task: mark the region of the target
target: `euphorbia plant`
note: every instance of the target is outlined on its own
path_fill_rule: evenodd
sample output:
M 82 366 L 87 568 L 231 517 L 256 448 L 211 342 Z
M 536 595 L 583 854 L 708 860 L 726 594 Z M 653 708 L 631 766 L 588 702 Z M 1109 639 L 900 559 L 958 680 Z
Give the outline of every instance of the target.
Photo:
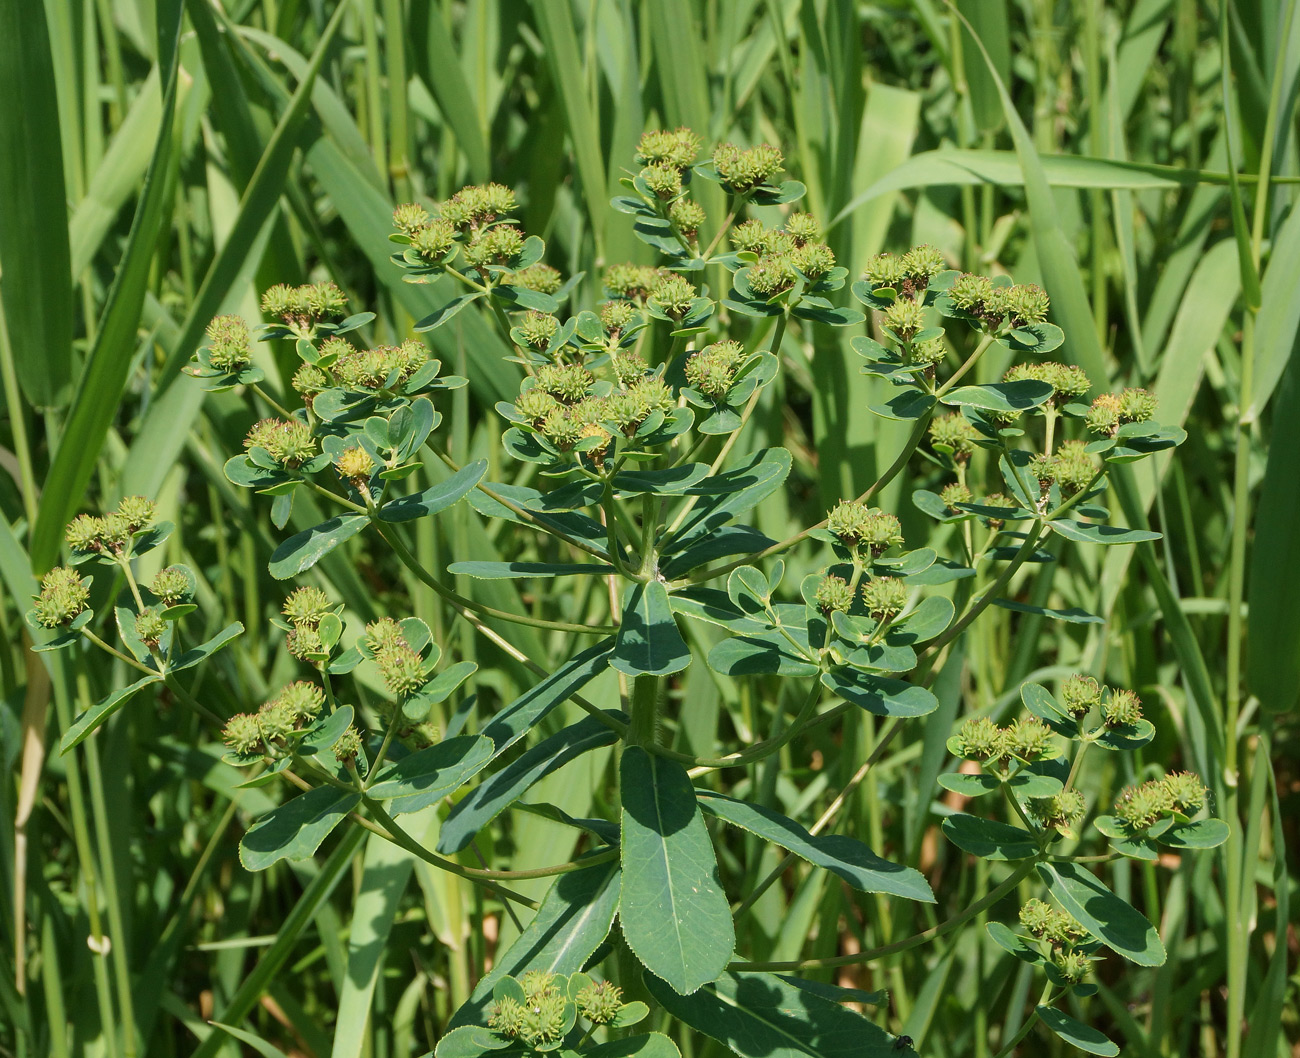
M 261 340 L 293 342 L 297 401 L 267 392 L 246 322 L 219 316 L 191 372 L 213 389 L 239 387 L 268 412 L 225 466 L 229 481 L 272 498 L 270 520 L 282 530 L 302 493 L 333 505 L 330 518 L 282 541 L 269 572 L 288 583 L 353 537 L 390 554 L 485 639 L 538 675 L 533 687 L 491 715 L 475 715 L 475 662 L 451 657 L 423 620 L 399 611 L 360 625 L 315 581 L 286 591 L 281 626 L 303 673 L 258 708 L 224 719 L 227 762 L 255 770 L 254 783 L 283 782 L 288 797 L 246 831 L 240 855 L 250 871 L 313 854 L 336 827 L 362 825 L 431 865 L 475 882 L 523 925 L 437 1041 L 438 1058 L 474 1058 L 494 1051 L 674 1055 L 673 1018 L 751 1058 L 798 1045 L 812 1053 L 870 1055 L 909 1050 L 880 1010 L 869 1016 L 842 1004 L 884 999 L 808 977 L 823 967 L 872 962 L 946 937 L 988 915 L 991 941 L 1042 972 L 1042 994 L 1004 1054 L 1039 1023 L 1086 1051 L 1117 1053 L 1105 1036 L 1076 1017 L 1095 961 L 1113 956 L 1148 967 L 1165 958 L 1156 928 L 1101 880 L 1107 860 L 1214 846 L 1226 836 L 1194 775 L 1158 775 L 1122 793 L 1105 815 L 1076 786 L 1085 752 L 1135 752 L 1155 736 L 1135 693 L 1078 674 L 1053 690 L 1026 682 L 1021 717 L 967 717 L 947 742 L 960 767 L 938 778 L 965 806 L 944 817 L 941 831 L 964 854 L 990 862 L 971 901 L 941 910 L 931 927 L 868 951 L 774 962 L 752 960 L 734 925 L 781 877 L 789 858 L 743 892 L 727 890 L 716 853 L 729 825 L 785 850 L 879 901 L 935 902 L 925 875 L 834 829 L 856 789 L 893 740 L 916 736 L 939 703 L 932 688 L 956 641 L 991 605 L 1068 621 L 1091 617 L 1016 599 L 1016 572 L 1064 547 L 1136 543 L 1157 534 L 1114 526 L 1102 502 L 1109 469 L 1179 444 L 1183 432 L 1154 423 L 1154 400 L 1142 390 L 1093 394 L 1100 380 L 1046 358 L 1064 342 L 1043 291 L 1000 276 L 957 274 L 931 246 L 873 258 L 851 291 L 874 315 L 852 345 L 893 393 L 872 412 L 912 424 L 906 444 L 866 493 L 836 502 L 822 522 L 776 541 L 746 519 L 787 481 L 793 459 L 785 448 L 736 449 L 801 328 L 862 326 L 867 314 L 839 303 L 850 272 L 821 240 L 815 218 L 786 208 L 803 195 L 774 147 L 719 145 L 704 162 L 692 131 L 646 133 L 624 195 L 613 200 L 661 262 L 610 266 L 590 309 L 571 304 L 583 286 L 544 263 L 544 242 L 518 227 L 514 191 L 496 184 L 466 188 L 439 205 L 405 204 L 394 213 L 394 263 L 410 282 L 451 281 L 463 290 L 415 328 L 443 327 L 468 308 L 499 329 L 521 381 L 515 401 L 499 403 L 504 452 L 529 468 L 524 480 L 488 480 L 488 459 L 457 465 L 439 438 L 445 391 L 461 386 L 415 337 L 394 345 L 354 345 L 371 323 L 331 282 L 267 290 Z M 188 699 L 177 675 L 221 645 L 222 637 L 177 656 L 175 627 L 192 608 L 193 578 L 172 567 L 145 590 L 132 577 L 131 559 L 163 534 L 143 500 L 68 528 L 71 553 L 115 566 L 130 587 L 115 608 L 122 638 L 145 677 L 80 717 L 64 748 L 83 738 L 133 691 L 162 679 Z M 871 751 L 814 822 L 787 818 L 748 785 L 724 794 L 716 777 L 756 765 L 860 713 L 884 720 Z M 738 731 L 728 752 L 704 757 L 668 745 L 676 680 L 692 664 L 748 686 L 769 715 L 766 739 Z M 408 536 L 408 522 L 438 516 L 465 499 L 486 519 L 514 523 L 517 560 L 425 564 Z M 513 812 L 538 813 L 578 833 L 577 856 L 563 862 L 468 866 L 456 856 Z M 599 818 L 577 818 L 528 796 L 538 781 L 588 752 L 613 746 L 618 760 Z M 914 460 L 929 460 L 950 478 L 940 491 L 913 491 L 914 507 L 947 527 L 948 552 L 908 547 L 902 521 L 873 502 Z M 71 569 L 50 573 L 32 620 L 118 652 L 95 633 L 89 586 Z M 559 578 L 576 586 L 528 613 L 502 609 L 453 586 L 449 580 Z M 511 623 L 564 636 L 572 645 L 553 671 L 501 633 Z M 996 384 L 966 385 L 971 368 L 994 346 L 1018 360 Z M 691 191 L 700 180 L 721 185 L 726 219 L 713 224 Z M 442 818 L 430 848 L 402 819 L 435 805 Z M 590 700 L 584 688 L 607 669 L 617 673 L 618 700 Z M 514 891 L 512 881 L 556 876 L 540 904 Z M 545 719 L 568 700 L 587 715 L 556 731 Z M 434 467 L 442 480 L 417 492 L 406 481 Z M 1028 903 L 1002 906 L 1017 889 Z

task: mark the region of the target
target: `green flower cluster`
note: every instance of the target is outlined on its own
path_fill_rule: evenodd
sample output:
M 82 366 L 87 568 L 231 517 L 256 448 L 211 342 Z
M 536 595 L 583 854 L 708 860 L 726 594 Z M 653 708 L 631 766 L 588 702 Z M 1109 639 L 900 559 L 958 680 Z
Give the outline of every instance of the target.
M 769 229 L 758 220 L 750 220 L 737 225 L 729 235 L 735 250 L 757 254 L 759 260 L 746 271 L 746 280 L 750 288 L 761 297 L 770 298 L 792 287 L 800 275 L 813 284 L 835 269 L 835 257 L 829 246 L 819 240 L 820 230 L 815 218 L 804 212 L 789 215 L 782 229 Z
M 36 620 L 45 628 L 55 628 L 69 624 L 88 608 L 90 583 L 71 569 L 63 567 L 54 567 L 42 577 L 39 595 L 35 597 L 34 610 Z
M 329 365 L 328 369 L 312 364 L 304 364 L 293 379 L 293 386 L 304 398 L 332 385 L 338 385 L 350 390 L 384 390 L 396 388 L 407 381 L 429 362 L 428 348 L 419 339 L 409 339 L 395 346 L 379 346 L 369 349 L 359 349 L 342 338 L 332 337 L 321 344 L 321 361 Z
M 318 454 L 316 442 L 311 426 L 297 419 L 268 418 L 260 421 L 251 428 L 244 441 L 244 447 L 249 450 L 256 448 L 264 451 L 275 463 L 287 468 L 298 467 Z
M 1118 394 L 1102 394 L 1093 401 L 1085 420 L 1088 429 L 1095 433 L 1113 437 L 1121 426 L 1131 423 L 1147 422 L 1153 419 L 1157 406 L 1157 400 L 1153 394 L 1143 388 L 1129 388 Z
M 1092 386 L 1089 378 L 1081 368 L 1056 362 L 1016 364 L 1004 374 L 1004 382 L 1012 382 L 1026 380 L 1043 381 L 1052 386 L 1054 391 L 1053 402 L 1057 404 L 1082 396 Z
M 458 252 L 462 254 L 466 266 L 483 272 L 490 266 L 507 269 L 518 263 L 525 266 L 512 274 L 516 278 L 536 265 L 518 261 L 524 247 L 525 236 L 515 223 L 505 218 L 519 208 L 514 191 L 505 185 L 490 183 L 464 187 L 431 212 L 417 202 L 399 205 L 393 212 L 394 240 L 411 247 L 407 255 L 399 255 L 405 263 L 439 271 L 452 264 Z M 550 274 L 538 270 L 525 277 L 540 286 L 550 285 Z
M 917 298 L 926 288 L 933 277 L 948 267 L 940 251 L 928 244 L 913 248 L 903 255 L 887 253 L 878 254 L 868 262 L 863 277 L 874 292 L 893 291 L 901 298 L 912 300 Z
M 819 582 L 814 595 L 817 604 L 823 613 L 850 612 L 860 599 L 862 608 L 876 620 L 882 623 L 893 619 L 906 607 L 908 594 L 906 585 L 901 578 L 884 576 L 869 579 L 856 587 L 835 574 L 826 574 Z
M 955 462 L 966 462 L 975 448 L 975 442 L 979 435 L 974 426 L 961 413 L 951 413 L 933 418 L 927 428 L 931 445 L 940 451 L 947 450 Z
M 954 281 L 947 294 L 954 306 L 966 315 L 979 321 L 990 330 L 997 330 L 1005 323 L 1013 328 L 1046 322 L 1050 303 L 1047 293 L 1035 285 L 998 284 L 991 277 L 970 273 L 964 273 Z
M 841 500 L 828 514 L 826 528 L 844 548 L 853 553 L 878 558 L 891 547 L 903 542 L 901 524 L 896 516 L 855 501 Z
M 780 149 L 768 144 L 760 144 L 748 149 L 741 148 L 729 142 L 715 146 L 712 161 L 723 187 L 733 193 L 743 194 L 769 182 L 773 176 L 782 171 L 784 158 Z
M 334 282 L 330 281 L 295 286 L 277 284 L 264 292 L 261 303 L 262 313 L 278 318 L 287 326 L 302 331 L 309 331 L 316 322 L 343 318 L 346 311 L 347 298 Z
M 245 757 L 260 753 L 276 756 L 282 755 L 294 735 L 319 715 L 326 698 L 320 686 L 299 680 L 284 686 L 277 695 L 265 702 L 255 714 L 245 713 L 233 715 L 227 722 L 223 731 L 223 741 L 235 753 Z
M 1176 772 L 1123 789 L 1113 806 L 1113 814 L 1132 832 L 1144 831 L 1163 819 L 1176 816 L 1189 816 L 1205 805 L 1207 790 L 1200 778 L 1188 772 Z
M 1067 983 L 1072 985 L 1082 983 L 1091 971 L 1092 960 L 1083 946 L 1091 943 L 1092 939 L 1085 929 L 1069 914 L 1055 909 L 1041 900 L 1031 899 L 1020 910 L 1019 919 L 1022 926 L 1036 938 L 1049 944 L 1053 964 Z
M 715 401 L 722 401 L 733 386 L 737 370 L 744 361 L 743 345 L 734 341 L 723 341 L 711 344 L 690 355 L 686 362 L 684 370 L 688 384 L 704 396 Z
M 152 526 L 156 518 L 156 504 L 142 496 L 129 496 L 122 499 L 114 511 L 102 516 L 78 515 L 65 529 L 65 539 L 75 555 L 102 553 L 120 555 L 133 537 Z
M 1055 753 L 1051 730 L 1035 717 L 1023 717 L 1002 728 L 985 716 L 966 720 L 950 744 L 957 755 L 969 760 L 992 763 L 1005 768 L 1013 758 L 1026 763 L 1044 759 Z

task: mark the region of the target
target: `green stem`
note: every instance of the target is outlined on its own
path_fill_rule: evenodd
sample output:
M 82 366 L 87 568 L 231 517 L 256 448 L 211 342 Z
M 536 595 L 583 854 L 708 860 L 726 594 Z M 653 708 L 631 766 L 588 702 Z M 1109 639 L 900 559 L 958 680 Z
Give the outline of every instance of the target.
M 127 655 L 113 647 L 84 626 L 80 631 L 84 637 L 106 652 L 139 671 L 149 675 L 159 675 L 158 671 L 143 664 L 136 659 Z

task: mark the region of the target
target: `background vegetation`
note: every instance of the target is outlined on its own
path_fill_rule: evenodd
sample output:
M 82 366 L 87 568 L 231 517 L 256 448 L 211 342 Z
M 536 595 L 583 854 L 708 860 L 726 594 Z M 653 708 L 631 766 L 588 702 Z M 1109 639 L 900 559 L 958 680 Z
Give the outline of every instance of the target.
M 549 263 L 582 280 L 592 300 L 605 264 L 651 257 L 608 205 L 643 129 L 688 124 L 710 140 L 780 143 L 840 261 L 856 274 L 871 253 L 931 242 L 956 265 L 1045 284 L 1072 360 L 1115 385 L 1148 385 L 1191 438 L 1174 459 L 1150 459 L 1111 505 L 1166 534 L 1156 546 L 1071 551 L 1055 577 L 1034 573 L 1020 587 L 1024 601 L 1102 614 L 1102 625 L 991 614 L 938 684 L 942 708 L 886 752 L 839 817 L 843 830 L 921 864 L 944 905 L 982 887 L 980 874 L 937 837 L 930 796 L 954 719 L 1009 711 L 1021 681 L 1085 670 L 1140 692 L 1161 733 L 1147 758 L 1204 774 L 1235 837 L 1213 856 L 1117 867 L 1111 882 L 1163 929 L 1170 961 L 1103 984 L 1089 1015 L 1134 1054 L 1289 1054 L 1299 1038 L 1285 846 L 1296 847 L 1296 696 L 1300 672 L 1300 357 L 1300 222 L 1295 104 L 1300 47 L 1294 0 L 969 0 L 963 3 L 1012 99 L 1008 112 L 982 55 L 942 4 L 805 0 L 352 0 L 340 9 L 318 0 L 49 0 L 44 6 L 0 1 L 0 387 L 0 688 L 4 781 L 0 786 L 0 1052 L 25 1055 L 213 1054 L 239 1046 L 205 1021 L 240 1024 L 289 1052 L 334 1056 L 423 1054 L 513 926 L 479 890 L 360 833 L 311 861 L 252 876 L 237 863 L 237 836 L 276 789 L 239 789 L 212 732 L 166 697 L 142 698 L 73 754 L 56 754 L 69 718 L 123 679 L 102 658 L 28 653 L 22 616 L 38 575 L 57 561 L 66 519 L 129 493 L 151 495 L 181 528 L 158 559 L 194 566 L 207 635 L 238 618 L 249 631 L 207 668 L 199 692 L 223 716 L 252 706 L 296 671 L 270 621 L 284 590 L 267 576 L 269 501 L 230 487 L 220 471 L 254 416 L 243 397 L 205 393 L 180 373 L 217 311 L 258 319 L 257 294 L 271 284 L 330 277 L 377 317 L 375 340 L 400 339 L 448 293 L 402 284 L 386 241 L 391 206 L 495 178 L 519 191 L 524 228 L 547 239 Z M 814 325 L 786 336 L 783 368 L 738 449 L 784 443 L 797 457 L 789 487 L 763 504 L 758 525 L 779 540 L 871 483 L 903 442 L 898 426 L 865 413 L 876 383 L 858 374 L 844 334 Z M 825 979 L 891 993 L 876 1017 L 932 1055 L 976 1055 L 1019 1023 L 1030 976 L 975 932 Z M 749 911 L 750 952 L 770 960 L 849 953 L 925 927 L 886 904 L 793 870 Z M 320 564 L 332 592 L 362 619 L 405 597 L 452 655 L 477 660 L 481 716 L 534 679 L 451 617 L 427 590 L 360 544 Z M 453 455 L 492 458 L 491 477 L 503 480 L 494 402 L 518 391 L 499 339 L 467 313 L 431 335 L 441 357 L 472 380 L 450 409 Z M 791 814 L 820 812 L 871 750 L 875 732 L 865 717 L 838 736 L 814 734 L 765 767 L 726 775 Z M 708 754 L 719 729 L 762 737 L 768 710 L 749 690 L 694 666 L 676 688 L 677 745 Z M 418 540 L 426 565 L 515 555 L 511 530 L 461 507 Z M 549 820 L 520 815 L 486 856 L 518 865 L 564 859 L 573 839 Z M 598 810 L 608 757 L 593 753 L 537 791 L 577 816 Z M 919 457 L 886 495 L 914 547 L 942 536 L 906 499 L 939 475 Z M 779 861 L 773 848 L 737 839 L 722 864 L 730 893 L 742 893 Z M 1093 759 L 1085 781 L 1091 803 L 1136 777 Z M 503 634 L 558 663 L 573 646 L 511 626 Z M 544 601 L 495 581 L 485 602 L 518 611 Z M 263 364 L 278 391 L 293 354 L 280 349 Z M 981 361 L 978 381 L 994 381 L 1004 364 Z M 294 528 L 320 520 L 301 500 Z M 718 1046 L 683 1039 L 688 1058 Z

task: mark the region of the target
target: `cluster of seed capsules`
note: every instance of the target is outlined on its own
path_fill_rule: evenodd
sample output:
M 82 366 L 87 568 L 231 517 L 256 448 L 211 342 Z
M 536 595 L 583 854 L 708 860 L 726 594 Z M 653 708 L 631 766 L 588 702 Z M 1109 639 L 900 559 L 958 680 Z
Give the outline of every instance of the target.
M 624 1004 L 621 989 L 608 981 L 596 981 L 583 972 L 567 975 L 535 970 L 524 973 L 517 979 L 507 976 L 498 981 L 494 989 L 495 998 L 488 1009 L 487 1028 L 498 1036 L 533 1051 L 549 1051 L 559 1048 L 574 1030 L 579 1018 L 585 1019 L 593 1026 L 625 1026 L 644 1016 L 645 1004 Z

